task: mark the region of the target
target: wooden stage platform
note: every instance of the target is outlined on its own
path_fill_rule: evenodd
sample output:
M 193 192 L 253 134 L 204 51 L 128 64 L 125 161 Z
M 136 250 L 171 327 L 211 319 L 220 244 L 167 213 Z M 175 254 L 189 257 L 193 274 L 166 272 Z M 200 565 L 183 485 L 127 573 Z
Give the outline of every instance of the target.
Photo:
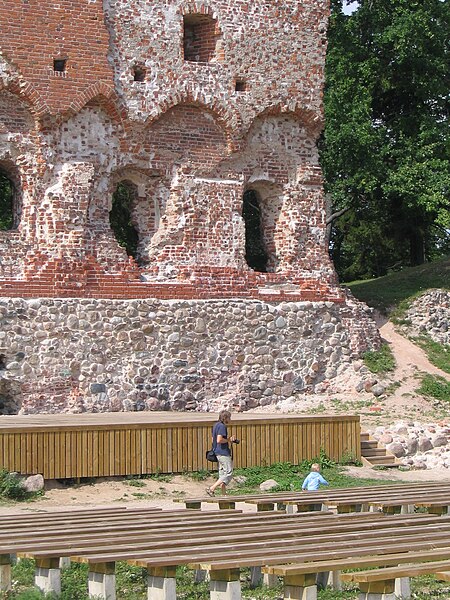
M 211 468 L 211 463 L 206 462 L 205 453 L 211 444 L 211 428 L 218 416 L 214 413 L 140 412 L 136 413 L 108 413 L 73 415 L 44 414 L 24 416 L 0 416 L 0 467 L 26 475 L 41 473 L 45 479 L 86 478 L 163 473 L 182 473 Z M 246 413 L 234 414 L 228 430 L 242 441 L 239 445 L 233 445 L 235 467 L 245 467 L 282 462 L 298 463 L 319 456 L 321 447 L 332 460 L 339 461 L 342 456 L 350 453 L 360 460 L 360 421 L 357 415 L 317 416 L 283 415 Z

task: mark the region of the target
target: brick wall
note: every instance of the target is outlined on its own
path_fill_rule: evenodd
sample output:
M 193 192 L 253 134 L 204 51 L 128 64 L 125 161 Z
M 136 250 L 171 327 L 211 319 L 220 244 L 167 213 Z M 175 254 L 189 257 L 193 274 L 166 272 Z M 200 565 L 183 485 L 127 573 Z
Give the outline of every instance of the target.
M 69 110 L 76 101 L 88 93 L 89 88 L 101 82 L 112 86 L 112 71 L 107 60 L 109 37 L 105 26 L 102 2 L 98 0 L 61 0 L 56 3 L 49 0 L 30 0 L 24 1 L 2 0 L 2 33 L 0 43 L 1 52 L 5 59 L 17 69 L 26 83 L 32 86 L 50 112 L 57 113 Z M 53 69 L 53 61 L 59 57 L 67 60 L 66 73 L 55 73 Z
M 2 10 L 2 37 L 0 41 L 0 167 L 15 184 L 20 222 L 16 231 L 0 233 L 0 295 L 122 297 L 254 297 L 284 299 L 343 300 L 325 246 L 325 217 L 323 191 L 316 142 L 323 123 L 322 92 L 328 10 L 327 0 L 244 3 L 234 0 L 205 3 L 174 0 L 164 3 L 130 0 L 29 1 L 25 3 L 5 0 Z M 136 189 L 131 218 L 139 237 L 136 263 L 117 242 L 109 220 L 113 192 L 120 181 L 130 181 Z M 267 273 L 256 273 L 245 262 L 245 226 L 241 211 L 245 190 L 254 190 L 260 199 L 262 236 L 268 252 Z M 54 71 L 54 59 L 65 60 L 63 71 Z M 187 37 L 192 39 L 191 49 L 186 49 Z

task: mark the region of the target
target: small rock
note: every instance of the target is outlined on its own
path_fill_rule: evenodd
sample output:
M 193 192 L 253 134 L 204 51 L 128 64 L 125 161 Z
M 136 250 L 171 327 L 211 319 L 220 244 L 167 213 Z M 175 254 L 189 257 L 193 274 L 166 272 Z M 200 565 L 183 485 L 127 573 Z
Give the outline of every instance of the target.
M 385 433 L 379 437 L 379 442 L 380 442 L 385 445 L 391 444 L 393 442 L 393 438 L 391 434 Z
M 424 436 L 423 436 L 419 438 L 418 447 L 419 452 L 423 453 L 428 451 L 432 449 L 433 445 L 431 441 L 428 437 Z
M 405 456 L 405 450 L 402 444 L 398 442 L 393 442 L 387 446 L 387 449 L 398 458 Z
M 407 440 L 406 445 L 407 454 L 409 455 L 413 455 L 417 453 L 418 449 L 418 440 L 414 438 L 411 438 Z
M 232 478 L 235 484 L 241 485 L 245 484 L 248 478 L 242 475 L 239 475 Z
M 431 441 L 431 442 L 434 448 L 439 447 L 446 446 L 448 441 L 446 436 L 445 435 L 437 434 Z
M 417 461 L 416 463 L 415 461 L 413 468 L 417 470 L 426 470 L 427 468 L 427 466 L 425 462 L 423 461 Z
M 261 483 L 260 486 L 259 485 L 261 491 L 269 491 L 277 487 L 278 485 L 278 483 L 274 480 L 272 478 Z
M 23 481 L 22 484 L 25 490 L 30 493 L 35 492 L 41 491 L 44 487 L 44 477 L 40 474 L 30 476 Z
M 376 384 L 370 390 L 373 395 L 377 397 L 381 396 L 385 392 L 385 388 L 384 386 L 380 384 Z

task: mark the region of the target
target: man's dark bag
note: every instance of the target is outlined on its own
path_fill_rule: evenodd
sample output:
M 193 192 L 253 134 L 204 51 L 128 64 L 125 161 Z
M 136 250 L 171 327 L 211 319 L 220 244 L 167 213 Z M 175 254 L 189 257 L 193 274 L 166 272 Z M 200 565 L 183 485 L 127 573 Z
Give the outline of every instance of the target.
M 212 462 L 218 462 L 217 456 L 216 455 L 213 449 L 211 448 L 210 450 L 206 451 L 206 457 L 207 461 Z

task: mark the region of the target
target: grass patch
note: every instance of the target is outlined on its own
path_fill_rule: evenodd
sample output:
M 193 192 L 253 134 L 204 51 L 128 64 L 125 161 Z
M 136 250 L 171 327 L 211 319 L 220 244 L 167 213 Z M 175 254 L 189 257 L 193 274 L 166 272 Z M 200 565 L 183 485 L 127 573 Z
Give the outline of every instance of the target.
M 378 351 L 368 351 L 363 354 L 363 362 L 372 373 L 383 374 L 394 370 L 396 365 L 395 359 L 389 344 L 383 343 Z
M 445 372 L 450 374 L 450 345 L 439 344 L 433 340 L 428 336 L 423 335 L 419 337 L 412 338 L 412 341 L 425 351 L 431 363 Z
M 211 472 L 209 470 L 203 469 L 205 470 L 201 470 L 189 473 L 185 473 L 183 474 L 185 478 L 195 481 L 202 482 L 200 481 L 204 481 L 207 479 L 211 476 Z
M 32 501 L 44 495 L 42 491 L 36 492 L 28 492 L 23 485 L 23 478 L 14 473 L 11 473 L 4 469 L 0 469 L 0 503 L 4 503 L 8 501 Z
M 402 301 L 418 295 L 427 289 L 436 288 L 449 289 L 450 273 L 450 256 L 443 259 L 422 265 L 404 269 L 376 279 L 350 282 L 343 284 L 350 288 L 355 297 L 369 305 L 385 313 L 392 307 L 397 307 Z
M 119 562 L 116 566 L 116 580 L 117 600 L 147 600 L 147 578 L 145 569 L 138 567 L 133 567 Z M 45 595 L 33 587 L 34 573 L 34 561 L 26 559 L 13 566 L 13 574 L 14 586 L 12 592 L 0 593 L 0 600 L 57 600 L 51 595 Z M 58 600 L 88 600 L 87 581 L 88 566 L 83 564 L 74 563 L 69 567 L 61 572 L 62 592 Z M 177 600 L 209 600 L 209 584 L 205 582 L 198 583 L 194 582 L 194 572 L 184 567 L 178 567 L 177 572 Z M 450 596 L 450 587 L 448 583 L 436 581 L 431 575 L 411 579 L 412 589 L 412 597 L 416 600 L 448 600 Z M 273 588 L 268 588 L 262 585 L 250 590 L 250 569 L 241 569 L 242 598 L 246 600 L 275 600 L 282 597 L 282 582 Z M 318 600 L 357 600 L 358 596 L 357 586 L 345 582 L 342 591 L 335 591 L 328 589 L 318 591 Z
M 416 391 L 420 394 L 445 402 L 450 402 L 450 382 L 447 381 L 442 377 L 429 374 L 424 375 L 420 387 Z
M 352 477 L 344 473 L 343 465 L 333 463 L 322 453 L 321 457 L 303 462 L 299 465 L 294 465 L 288 462 L 275 464 L 270 466 L 259 466 L 235 470 L 235 475 L 245 477 L 245 481 L 233 488 L 233 494 L 247 494 L 260 492 L 259 485 L 269 479 L 273 479 L 279 484 L 273 491 L 300 491 L 304 479 L 310 471 L 310 467 L 313 462 L 318 462 L 321 466 L 323 476 L 329 483 L 331 488 L 344 487 L 351 487 L 369 485 L 380 485 L 394 483 L 394 481 L 373 479 L 363 479 Z M 343 464 L 354 463 L 355 457 L 348 454 L 343 457 Z

